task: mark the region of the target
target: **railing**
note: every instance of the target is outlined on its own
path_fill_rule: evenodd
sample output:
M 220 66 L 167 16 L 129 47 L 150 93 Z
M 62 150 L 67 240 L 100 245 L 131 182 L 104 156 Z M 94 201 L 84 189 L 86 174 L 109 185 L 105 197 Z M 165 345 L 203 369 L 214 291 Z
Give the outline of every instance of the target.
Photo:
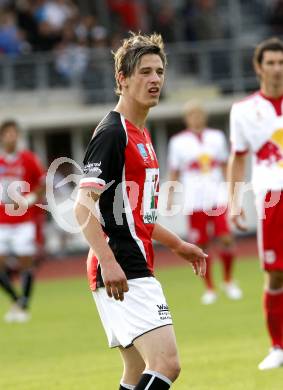
M 99 49 L 90 50 L 79 48 L 74 48 L 64 52 L 44 54 L 31 54 L 15 58 L 9 58 L 4 56 L 0 58 L 0 89 L 10 96 L 23 91 L 35 93 L 42 97 L 40 102 L 48 102 L 48 93 L 59 89 L 67 92 L 75 88 L 80 91 L 80 100 L 85 103 L 106 103 L 114 100 L 114 83 L 113 60 L 109 49 Z M 167 45 L 166 50 L 168 55 L 167 88 L 174 89 L 184 81 L 189 80 L 196 85 L 212 84 L 217 86 L 222 93 L 232 93 L 250 90 L 256 87 L 257 83 L 252 66 L 252 57 L 254 48 L 252 44 L 242 44 L 233 40 L 220 40 L 218 41 L 209 41 L 194 44 L 182 43 Z

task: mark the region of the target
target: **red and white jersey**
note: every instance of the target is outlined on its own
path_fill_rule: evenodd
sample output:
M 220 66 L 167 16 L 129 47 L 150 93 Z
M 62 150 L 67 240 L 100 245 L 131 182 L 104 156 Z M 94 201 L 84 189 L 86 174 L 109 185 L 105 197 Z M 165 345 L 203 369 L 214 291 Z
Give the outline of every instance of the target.
M 157 218 L 157 208 L 159 185 L 159 171 L 157 159 L 147 129 L 142 132 L 117 112 L 111 111 L 99 124 L 88 146 L 84 161 L 84 176 L 80 183 L 80 188 L 90 188 L 101 194 L 99 201 L 102 227 L 117 261 L 118 261 L 125 273 L 127 278 L 131 279 L 149 276 L 153 275 L 153 258 L 152 235 L 154 224 Z M 94 290 L 98 287 L 103 286 L 100 267 L 95 256 L 88 256 L 88 273 L 91 289 Z
M 172 137 L 169 142 L 169 152 L 168 161 L 170 170 L 177 170 L 180 174 L 180 180 L 184 187 L 184 208 L 187 213 L 194 211 L 209 210 L 217 206 L 224 206 L 227 202 L 227 186 L 222 171 L 223 164 L 226 163 L 228 156 L 226 140 L 222 131 L 214 129 L 205 128 L 200 135 L 189 130 L 185 130 Z
M 25 222 L 32 220 L 33 216 L 31 208 L 27 209 L 22 215 L 16 215 L 19 213 L 7 211 L 7 205 L 14 203 L 11 198 L 15 199 L 14 195 L 17 193 L 21 196 L 25 196 L 43 182 L 45 178 L 45 171 L 36 155 L 30 151 L 26 150 L 16 152 L 15 154 L 8 154 L 0 153 L 0 185 L 1 189 L 0 204 L 0 224 L 8 224 Z M 20 183 L 25 183 L 21 188 Z
M 230 126 L 232 149 L 237 153 L 245 153 L 249 151 L 252 153 L 253 161 L 253 168 L 252 181 L 254 190 L 256 195 L 263 195 L 270 190 L 279 190 L 283 189 L 283 119 L 282 110 L 283 96 L 277 99 L 265 97 L 260 91 L 239 102 L 235 103 L 232 108 L 230 118 Z

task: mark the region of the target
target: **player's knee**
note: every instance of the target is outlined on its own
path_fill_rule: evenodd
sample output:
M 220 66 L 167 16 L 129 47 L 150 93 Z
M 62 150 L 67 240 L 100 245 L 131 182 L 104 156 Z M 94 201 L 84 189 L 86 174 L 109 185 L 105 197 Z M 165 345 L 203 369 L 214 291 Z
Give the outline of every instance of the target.
M 178 358 L 177 357 L 173 359 L 172 358 L 170 362 L 168 362 L 168 367 L 170 374 L 170 379 L 174 382 L 178 377 L 180 375 L 181 369 L 180 363 Z
M 170 357 L 164 357 L 164 359 L 159 359 L 156 363 L 155 368 L 154 366 L 153 371 L 156 371 L 164 375 L 170 379 L 173 382 L 177 379 L 180 373 L 181 369 L 179 360 L 177 356 L 172 356 Z
M 219 236 L 219 240 L 221 244 L 222 246 L 223 244 L 224 249 L 231 249 L 231 248 L 233 245 L 233 240 L 232 236 L 228 234 L 229 235 L 224 235 L 220 237 Z
M 134 364 L 128 365 L 124 367 L 124 375 L 123 375 L 125 384 L 126 383 L 138 383 L 139 380 L 142 374 L 145 369 L 145 365 L 144 363 L 140 363 L 138 364 Z
M 271 290 L 281 289 L 283 286 L 283 272 L 281 271 L 273 271 L 269 273 L 268 284 L 268 288 L 273 289 Z

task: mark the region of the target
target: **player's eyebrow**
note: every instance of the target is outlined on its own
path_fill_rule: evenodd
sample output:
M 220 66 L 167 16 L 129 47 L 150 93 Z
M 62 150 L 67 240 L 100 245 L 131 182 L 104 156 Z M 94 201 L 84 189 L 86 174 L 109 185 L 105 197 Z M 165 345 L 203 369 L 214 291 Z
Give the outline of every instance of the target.
M 139 71 L 145 71 L 154 69 L 156 68 L 151 67 L 147 66 L 149 67 L 143 67 L 139 68 Z M 155 70 L 164 72 L 164 68 L 160 67 L 159 67 Z

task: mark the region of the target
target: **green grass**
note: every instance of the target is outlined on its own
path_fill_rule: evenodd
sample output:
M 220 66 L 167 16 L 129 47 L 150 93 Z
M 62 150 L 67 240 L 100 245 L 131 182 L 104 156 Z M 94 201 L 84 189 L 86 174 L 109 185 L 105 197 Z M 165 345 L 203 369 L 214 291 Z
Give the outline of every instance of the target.
M 32 311 L 33 317 L 31 322 L 26 324 L 10 324 L 0 323 L 0 389 L 11 390 L 117 390 L 122 368 L 118 352 L 107 348 L 106 339 L 85 279 L 73 279 L 61 281 L 44 282 L 37 284 Z M 164 270 L 158 273 L 158 278 L 162 282 L 174 319 L 182 365 L 182 373 L 173 388 L 179 390 L 281 390 L 283 369 L 260 373 L 257 369 L 257 365 L 267 352 L 269 341 L 265 330 L 261 307 L 262 274 L 256 261 L 238 262 L 236 276 L 244 291 L 245 296 L 243 300 L 238 302 L 230 302 L 222 293 L 218 302 L 212 306 L 204 307 L 199 303 L 203 284 L 196 278 L 188 267 Z M 5 303 L 5 297 L 1 295 L 3 315 L 8 307 Z M 220 281 L 220 270 L 218 264 L 215 268 L 216 279 Z

